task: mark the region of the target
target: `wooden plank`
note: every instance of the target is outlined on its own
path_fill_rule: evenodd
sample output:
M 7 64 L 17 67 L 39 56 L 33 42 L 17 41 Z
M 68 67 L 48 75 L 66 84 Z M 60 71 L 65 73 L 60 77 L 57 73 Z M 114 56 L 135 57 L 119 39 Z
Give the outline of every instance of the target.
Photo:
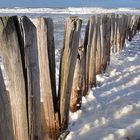
M 58 102 L 56 94 L 55 66 L 55 48 L 54 43 L 53 26 L 53 22 L 51 18 L 39 18 L 35 20 L 34 23 L 36 25 L 37 31 L 38 51 L 39 64 L 40 74 L 40 83 L 41 93 L 42 117 L 42 136 L 43 134 L 42 140 L 49 140 L 47 139 L 57 140 L 59 136 L 58 108 Z
M 3 140 L 15 140 L 14 137 L 13 121 L 12 117 L 12 113 L 9 99 L 9 94 L 7 90 L 6 92 L 6 88 L 4 82 L 4 77 L 3 79 L 1 68 L 0 69 L 0 114 L 1 112 L 0 117 L 0 139 Z
M 71 96 L 72 85 L 74 73 L 77 57 L 78 52 L 79 40 L 81 25 L 82 21 L 79 18 L 75 17 L 71 17 L 67 19 L 65 25 L 64 42 L 64 44 L 61 57 L 60 71 L 59 88 L 59 93 L 58 93 L 60 104 L 60 115 L 61 131 L 66 130 L 68 126 L 69 116 L 70 96 Z
M 41 138 L 41 119 L 40 100 L 40 85 L 39 68 L 38 57 L 37 42 L 37 38 L 36 29 L 33 23 L 25 16 L 24 16 L 17 19 L 17 18 L 14 19 L 17 29 L 20 46 L 20 49 L 22 57 L 22 61 L 24 73 L 25 82 L 26 92 L 27 103 L 28 117 L 29 135 L 29 139 L 32 140 L 37 139 L 35 140 L 40 140 Z
M 82 75 L 86 74 L 84 72 L 84 50 L 83 46 L 80 46 L 78 49 L 78 54 L 75 68 L 73 82 L 71 95 L 70 104 L 70 110 L 71 112 L 75 112 L 79 109 L 81 108 L 82 99 L 83 93 L 83 84 L 84 76 Z
M 28 140 L 28 128 L 27 119 L 26 100 L 26 95 L 24 79 L 23 71 L 22 66 L 21 57 L 19 48 L 20 48 L 19 44 L 16 30 L 14 22 L 13 17 L 1 17 L 0 20 L 0 56 L 2 59 L 6 74 L 8 78 L 8 87 L 5 88 L 7 88 L 9 93 L 10 103 L 12 113 L 13 123 L 14 136 L 14 140 Z

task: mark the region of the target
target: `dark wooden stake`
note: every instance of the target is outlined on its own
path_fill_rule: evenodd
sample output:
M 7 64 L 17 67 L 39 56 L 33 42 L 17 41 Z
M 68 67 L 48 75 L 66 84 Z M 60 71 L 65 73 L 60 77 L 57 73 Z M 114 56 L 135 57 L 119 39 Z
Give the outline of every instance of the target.
M 60 68 L 60 72 L 59 89 L 59 93 L 58 93 L 60 105 L 60 115 L 61 131 L 67 129 L 69 120 L 69 115 L 70 99 L 71 95 L 72 85 L 74 74 L 75 67 L 77 58 L 79 42 L 79 40 L 81 25 L 82 21 L 79 18 L 75 17 L 72 17 L 68 18 L 65 24 L 64 44 L 64 46 L 62 52 Z

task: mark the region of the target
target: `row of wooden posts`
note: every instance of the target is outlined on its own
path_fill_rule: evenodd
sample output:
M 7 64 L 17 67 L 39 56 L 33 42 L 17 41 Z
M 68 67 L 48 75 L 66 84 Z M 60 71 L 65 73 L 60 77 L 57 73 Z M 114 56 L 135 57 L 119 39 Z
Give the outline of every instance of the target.
M 59 86 L 58 93 L 56 90 L 55 65 L 55 48 L 53 28 L 53 22 L 51 18 L 38 18 L 33 22 L 28 18 L 24 16 L 22 17 L 0 17 L 0 58 L 2 62 L 0 70 L 0 140 L 58 140 L 59 136 L 68 128 L 69 118 L 69 109 L 74 112 L 80 109 L 82 102 L 81 103 L 82 96 L 88 95 L 88 91 L 91 87 L 96 86 L 96 75 L 105 71 L 110 61 L 110 51 L 118 52 L 123 49 L 126 39 L 131 40 L 132 38 L 140 28 L 140 16 L 108 14 L 109 15 L 96 15 L 89 17 L 88 22 L 86 27 L 84 43 L 80 46 L 79 45 L 80 32 L 82 24 L 82 20 L 77 17 L 70 17 L 65 21 L 64 36 L 64 42 L 61 56 L 60 65 Z

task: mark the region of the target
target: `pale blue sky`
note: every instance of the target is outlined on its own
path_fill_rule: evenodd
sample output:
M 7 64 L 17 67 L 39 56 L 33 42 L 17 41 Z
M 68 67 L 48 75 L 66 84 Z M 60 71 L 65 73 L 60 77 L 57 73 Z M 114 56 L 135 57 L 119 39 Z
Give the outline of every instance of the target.
M 0 0 L 0 7 L 82 7 L 80 6 L 85 7 L 89 6 L 92 7 L 104 7 L 108 8 L 121 7 L 127 7 L 140 8 L 140 0 Z

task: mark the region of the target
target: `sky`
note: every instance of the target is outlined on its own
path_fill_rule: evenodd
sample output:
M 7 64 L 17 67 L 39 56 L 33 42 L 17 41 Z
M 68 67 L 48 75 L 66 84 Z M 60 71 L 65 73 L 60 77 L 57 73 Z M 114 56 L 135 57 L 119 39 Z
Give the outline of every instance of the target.
M 112 8 L 125 7 L 136 8 L 140 8 L 140 0 L 0 0 L 0 7 L 62 7 L 60 8 L 67 7 L 99 7 Z

